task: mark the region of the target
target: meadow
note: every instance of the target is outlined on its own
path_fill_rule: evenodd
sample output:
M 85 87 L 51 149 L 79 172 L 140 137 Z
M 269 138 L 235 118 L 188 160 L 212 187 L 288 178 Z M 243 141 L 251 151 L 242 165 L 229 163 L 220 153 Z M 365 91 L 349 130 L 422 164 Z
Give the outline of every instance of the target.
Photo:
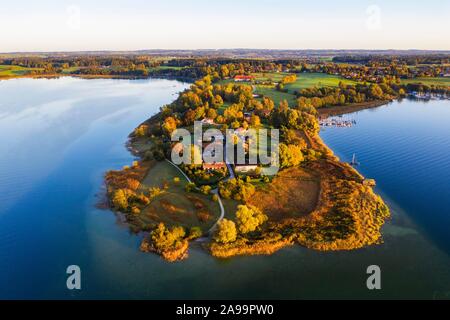
M 10 77 L 23 76 L 29 74 L 34 71 L 40 71 L 43 69 L 35 68 L 29 68 L 20 66 L 12 65 L 0 65 L 0 77 Z
M 137 223 L 141 226 L 149 226 L 161 222 L 169 226 L 174 225 L 181 225 L 188 228 L 196 226 L 200 226 L 203 232 L 207 232 L 214 224 L 220 215 L 220 209 L 218 203 L 213 201 L 210 195 L 205 195 L 198 193 L 189 193 L 185 192 L 187 181 L 179 171 L 168 162 L 163 161 L 155 164 L 150 170 L 147 175 L 143 180 L 141 186 L 141 190 L 147 190 L 150 188 L 159 188 L 164 191 L 160 195 L 156 196 L 148 206 L 144 208 L 140 214 L 136 217 Z
M 296 92 L 302 89 L 314 87 L 323 87 L 327 86 L 334 87 L 338 86 L 340 82 L 347 84 L 355 84 L 354 81 L 345 79 L 339 76 L 331 75 L 320 73 L 297 73 L 297 81 L 285 85 L 284 88 L 288 92 L 283 92 L 276 90 L 274 86 L 268 85 L 255 85 L 255 93 L 261 95 L 269 97 L 278 105 L 281 100 L 286 100 L 291 105 L 296 105 L 296 99 L 295 92 Z M 261 81 L 266 81 L 279 82 L 286 76 L 290 73 L 260 73 L 258 74 L 253 74 L 256 82 Z
M 436 77 L 434 78 L 423 78 L 407 79 L 403 79 L 401 80 L 402 84 L 415 84 L 419 83 L 430 86 L 432 85 L 437 86 L 450 86 L 450 77 Z

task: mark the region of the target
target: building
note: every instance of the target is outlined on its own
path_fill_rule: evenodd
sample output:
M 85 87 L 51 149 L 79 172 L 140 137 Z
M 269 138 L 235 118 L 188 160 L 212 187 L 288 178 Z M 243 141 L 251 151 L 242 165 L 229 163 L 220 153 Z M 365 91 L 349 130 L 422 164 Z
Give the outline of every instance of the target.
M 251 120 L 252 113 L 250 112 L 245 112 L 243 113 L 244 117 L 244 120 L 248 122 L 252 121 Z
M 226 168 L 226 164 L 223 162 L 216 162 L 214 163 L 203 163 L 202 166 L 203 170 L 217 170 L 224 169 Z
M 252 76 L 242 75 L 238 75 L 234 77 L 234 81 L 237 82 L 249 82 L 253 80 L 255 78 Z
M 203 124 L 207 124 L 212 125 L 214 124 L 214 120 L 209 118 L 205 118 L 201 120 L 202 125 Z
M 258 167 L 258 165 L 246 164 L 244 165 L 236 164 L 234 169 L 236 173 L 246 173 L 255 171 Z

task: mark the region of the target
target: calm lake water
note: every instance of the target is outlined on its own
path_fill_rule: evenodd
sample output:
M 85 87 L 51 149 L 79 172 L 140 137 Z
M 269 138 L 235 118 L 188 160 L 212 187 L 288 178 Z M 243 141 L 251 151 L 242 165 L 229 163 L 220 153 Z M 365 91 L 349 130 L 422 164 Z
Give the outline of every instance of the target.
M 160 106 L 171 101 L 188 84 L 166 80 L 87 80 L 63 78 L 48 80 L 19 79 L 0 82 L 0 298 L 154 298 L 158 299 L 173 298 L 380 298 L 450 298 L 449 246 L 450 188 L 450 102 L 431 102 L 426 104 L 406 101 L 350 115 L 358 124 L 351 128 L 328 128 L 322 132 L 322 137 L 343 160 L 348 160 L 355 151 L 361 164 L 360 172 L 378 181 L 378 189 L 393 209 L 393 219 L 384 227 L 385 244 L 351 252 L 321 253 L 296 246 L 281 251 L 271 256 L 239 257 L 223 261 L 211 257 L 200 248 L 191 248 L 189 259 L 172 265 L 154 255 L 138 252 L 140 238 L 129 233 L 110 211 L 97 209 L 95 205 L 102 190 L 104 171 L 131 163 L 133 159 L 124 146 L 129 132 L 146 118 L 157 112 Z M 380 265 L 382 272 L 382 290 L 375 292 L 366 289 L 366 267 L 373 264 Z M 66 289 L 66 267 L 73 264 L 81 266 L 82 290 L 74 292 Z

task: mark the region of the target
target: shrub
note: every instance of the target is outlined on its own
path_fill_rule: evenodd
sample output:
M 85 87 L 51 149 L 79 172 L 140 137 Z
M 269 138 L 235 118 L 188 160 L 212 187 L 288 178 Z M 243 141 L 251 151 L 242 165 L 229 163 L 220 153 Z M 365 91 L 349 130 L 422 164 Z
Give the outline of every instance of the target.
M 212 186 L 206 185 L 203 186 L 202 187 L 201 185 L 200 190 L 203 194 L 208 195 L 211 191 L 212 188 L 210 187 Z
M 188 239 L 191 240 L 199 238 L 203 235 L 203 233 L 200 227 L 196 226 L 192 227 L 191 228 L 189 234 Z
M 218 223 L 218 227 L 216 232 L 214 236 L 214 240 L 221 243 L 228 243 L 233 242 L 236 240 L 237 236 L 237 232 L 235 223 L 231 220 L 223 219 Z

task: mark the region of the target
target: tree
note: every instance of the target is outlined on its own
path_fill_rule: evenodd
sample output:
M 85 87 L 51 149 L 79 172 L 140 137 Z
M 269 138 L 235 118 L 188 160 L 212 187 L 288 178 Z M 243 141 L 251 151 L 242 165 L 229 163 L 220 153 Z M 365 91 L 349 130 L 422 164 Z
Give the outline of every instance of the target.
M 172 132 L 176 130 L 177 126 L 176 120 L 172 117 L 168 116 L 164 121 L 162 127 L 163 131 L 168 135 L 171 135 Z
M 191 240 L 199 238 L 203 235 L 202 229 L 201 228 L 197 226 L 192 226 L 189 233 L 188 239 Z
M 137 137 L 143 137 L 147 134 L 148 130 L 148 126 L 146 125 L 141 125 L 135 129 L 134 134 Z
M 158 227 L 150 233 L 150 238 L 155 247 L 159 250 L 165 250 L 176 246 L 178 242 L 184 238 L 186 234 L 184 228 L 180 226 L 176 226 L 169 229 L 162 223 L 159 223 Z
M 207 118 L 212 119 L 212 120 L 216 119 L 217 115 L 218 115 L 216 110 L 212 108 L 209 108 L 207 112 Z
M 216 242 L 225 243 L 223 244 L 233 242 L 236 240 L 237 236 L 237 232 L 235 223 L 232 221 L 227 219 L 223 219 L 218 223 L 218 227 L 216 232 L 214 236 L 214 239 Z
M 184 117 L 183 115 L 185 125 L 187 125 L 188 126 L 193 124 L 196 118 L 196 113 L 193 109 L 189 109 L 184 113 Z
M 112 201 L 115 208 L 119 210 L 126 211 L 128 208 L 128 200 L 127 193 L 126 191 L 122 189 L 119 189 L 115 191 Z
M 279 150 L 280 166 L 281 168 L 285 168 L 299 165 L 304 159 L 301 146 L 292 144 L 287 145 L 283 143 L 282 142 L 279 146 Z
M 244 234 L 250 232 L 254 231 L 265 222 L 268 218 L 262 211 L 254 206 L 250 205 L 239 205 L 237 211 L 236 210 L 237 223 L 239 231 Z
M 253 114 L 250 119 L 250 123 L 252 127 L 259 127 L 261 124 L 260 117 L 256 115 Z

